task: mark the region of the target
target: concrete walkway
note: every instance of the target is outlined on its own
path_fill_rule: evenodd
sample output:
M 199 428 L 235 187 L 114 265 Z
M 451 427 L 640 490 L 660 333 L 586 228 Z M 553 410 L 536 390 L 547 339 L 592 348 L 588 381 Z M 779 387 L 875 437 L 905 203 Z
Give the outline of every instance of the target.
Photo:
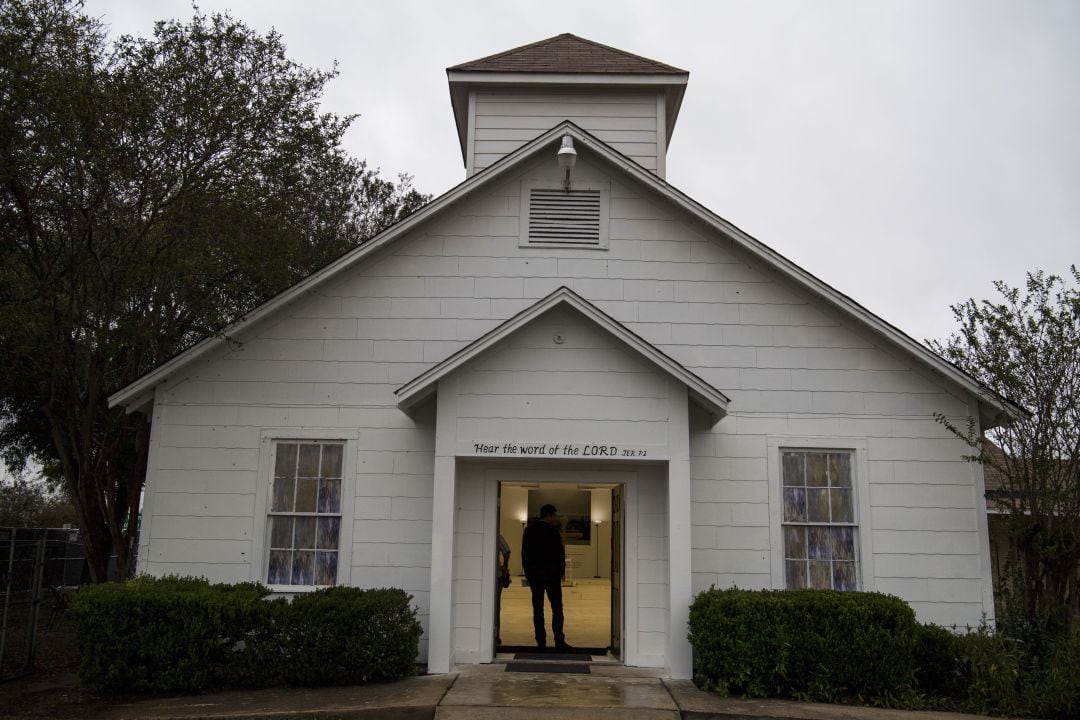
M 480 720 L 541 718 L 545 720 L 704 720 L 708 719 L 843 720 L 973 720 L 980 716 L 932 712 L 913 712 L 860 707 L 724 698 L 698 690 L 690 682 L 661 678 L 655 673 L 616 666 L 593 665 L 592 674 L 506 673 L 501 665 L 470 667 L 447 675 L 415 677 L 389 684 L 336 688 L 237 691 L 190 697 L 145 700 L 115 705 L 92 717 L 102 720 L 270 720 L 328 718 L 381 718 L 408 720 Z

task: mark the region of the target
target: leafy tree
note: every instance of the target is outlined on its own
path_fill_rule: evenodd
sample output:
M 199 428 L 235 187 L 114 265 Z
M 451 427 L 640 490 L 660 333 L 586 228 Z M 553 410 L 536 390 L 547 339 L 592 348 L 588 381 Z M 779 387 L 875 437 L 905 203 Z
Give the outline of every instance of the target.
M 227 15 L 196 15 L 188 22 L 158 22 L 151 38 L 124 36 L 109 45 L 103 27 L 71 0 L 8 0 L 0 5 L 0 368 L 0 447 L 8 464 L 17 469 L 31 456 L 61 478 L 79 514 L 92 579 L 103 580 L 110 552 L 118 554 L 118 567 L 129 567 L 147 458 L 149 422 L 144 416 L 106 408 L 107 396 L 422 205 L 428 198 L 414 191 L 407 175 L 389 183 L 341 150 L 341 139 L 352 119 L 319 112 L 319 97 L 335 71 L 310 70 L 288 59 L 280 35 L 257 33 Z
M 985 434 L 994 445 L 982 441 L 972 420 L 966 430 L 956 427 L 941 416 L 939 420 L 967 441 L 974 451 L 972 458 L 986 465 L 988 475 L 1000 477 L 1001 488 L 991 496 L 1002 516 L 1011 549 L 1011 562 L 1002 577 L 1009 579 L 1004 589 L 1028 620 L 1049 621 L 1054 626 L 1068 625 L 1077 599 L 1080 561 L 1080 348 L 1080 275 L 1075 265 L 1066 279 L 1039 271 L 1028 274 L 1024 290 L 995 282 L 1001 300 L 966 301 L 951 308 L 961 329 L 944 343 L 930 342 L 931 347 L 1002 396 L 1009 398 L 1031 412 L 1016 418 L 1000 418 L 1000 425 Z
M 34 478 L 26 470 L 15 475 L 7 476 L 0 471 L 0 526 L 13 527 L 40 527 L 57 528 L 77 522 L 76 512 L 70 501 L 54 486 L 40 478 Z

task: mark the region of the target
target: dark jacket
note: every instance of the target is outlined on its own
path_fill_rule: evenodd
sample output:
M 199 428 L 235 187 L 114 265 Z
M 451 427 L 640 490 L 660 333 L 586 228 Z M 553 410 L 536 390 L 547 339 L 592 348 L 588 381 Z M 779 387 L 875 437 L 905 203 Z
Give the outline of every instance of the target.
M 548 578 L 563 578 L 565 571 L 565 552 L 561 536 L 557 527 L 547 522 L 534 520 L 524 529 L 522 544 L 522 561 L 525 577 Z

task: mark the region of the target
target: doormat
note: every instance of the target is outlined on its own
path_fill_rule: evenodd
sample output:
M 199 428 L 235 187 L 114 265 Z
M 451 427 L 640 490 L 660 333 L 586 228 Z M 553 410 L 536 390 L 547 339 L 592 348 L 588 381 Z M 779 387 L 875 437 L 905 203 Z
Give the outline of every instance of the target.
M 565 651 L 561 651 L 552 646 L 547 648 L 541 649 L 534 645 L 513 645 L 503 644 L 496 647 L 496 651 L 500 653 L 521 654 L 531 654 L 547 656 L 554 654 L 563 654 L 596 655 L 603 656 L 607 655 L 609 651 L 609 647 L 595 647 L 574 645 L 572 650 Z
M 538 662 L 534 663 L 526 662 L 511 662 L 506 665 L 506 672 L 554 673 L 591 674 L 589 665 L 581 663 L 570 663 Z
M 570 653 L 548 652 L 519 652 L 514 655 L 513 659 L 516 661 L 553 661 L 578 662 L 591 661 L 592 655 L 589 653 L 584 653 L 574 652 Z

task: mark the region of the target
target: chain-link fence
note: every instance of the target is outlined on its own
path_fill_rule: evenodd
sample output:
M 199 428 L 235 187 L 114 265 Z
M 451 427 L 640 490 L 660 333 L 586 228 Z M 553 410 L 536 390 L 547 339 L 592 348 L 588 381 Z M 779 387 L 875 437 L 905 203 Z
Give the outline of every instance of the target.
M 43 631 L 49 630 L 60 620 L 70 598 L 72 589 L 79 585 L 84 565 L 84 550 L 77 531 L 64 529 L 0 528 L 0 681 L 30 673 L 34 668 L 37 645 Z

